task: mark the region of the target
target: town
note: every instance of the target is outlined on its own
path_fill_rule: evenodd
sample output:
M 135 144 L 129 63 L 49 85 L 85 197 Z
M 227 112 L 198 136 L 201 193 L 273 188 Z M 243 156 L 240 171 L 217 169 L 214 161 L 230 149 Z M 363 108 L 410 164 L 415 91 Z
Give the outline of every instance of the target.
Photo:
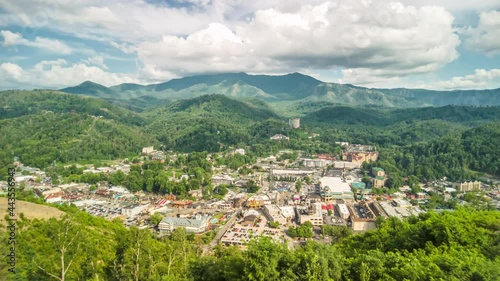
M 500 210 L 500 192 L 480 181 L 452 182 L 443 179 L 429 183 L 409 183 L 390 193 L 385 189 L 387 174 L 382 168 L 366 165 L 376 161 L 379 154 L 375 146 L 337 142 L 343 148 L 340 155 L 323 154 L 307 155 L 302 151 L 284 150 L 265 158 L 256 158 L 254 163 L 245 163 L 239 167 L 218 163 L 223 159 L 246 156 L 245 148 L 235 148 L 227 153 L 206 154 L 205 161 L 211 164 L 210 185 L 198 184 L 199 189 L 189 189 L 186 194 L 139 191 L 132 191 L 122 185 L 115 185 L 108 181 L 98 181 L 93 184 L 78 182 L 61 182 L 50 177 L 40 169 L 27 167 L 18 161 L 13 162 L 17 169 L 15 180 L 23 191 L 32 193 L 38 198 L 50 204 L 64 204 L 73 205 L 93 215 L 111 220 L 119 219 L 128 227 L 132 226 L 150 230 L 160 236 L 167 235 L 178 228 L 184 228 L 188 234 L 203 237 L 208 249 L 218 244 L 244 246 L 253 238 L 263 236 L 269 237 L 274 241 L 287 244 L 291 248 L 310 239 L 327 243 L 345 233 L 358 232 L 375 229 L 379 221 L 389 217 L 404 218 L 431 210 L 440 211 L 453 208 L 431 205 L 436 197 L 445 202 L 452 200 L 457 204 L 468 204 L 467 194 L 479 191 L 484 191 L 483 201 Z M 82 171 L 82 175 L 129 175 L 131 171 L 149 163 L 155 163 L 172 174 L 168 182 L 187 182 L 196 176 L 172 167 L 174 162 L 190 155 L 144 147 L 141 155 L 132 161 L 122 160 L 98 168 L 91 165 L 71 165 L 64 168 Z M 288 137 L 276 134 L 270 139 L 283 142 Z M 7 182 L 0 182 L 0 186 L 4 194 L 7 189 Z M 290 120 L 290 126 L 297 125 Z

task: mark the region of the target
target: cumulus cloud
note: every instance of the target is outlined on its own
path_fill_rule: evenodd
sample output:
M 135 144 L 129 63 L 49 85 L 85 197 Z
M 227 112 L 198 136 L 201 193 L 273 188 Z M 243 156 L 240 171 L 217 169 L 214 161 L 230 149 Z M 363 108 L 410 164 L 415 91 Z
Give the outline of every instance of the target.
M 445 81 L 440 81 L 429 86 L 437 89 L 473 89 L 498 88 L 500 87 L 500 69 L 493 69 L 489 70 L 481 69 L 476 69 L 474 74 L 463 76 L 454 77 L 449 80 Z
M 139 79 L 136 75 L 120 73 L 111 73 L 97 66 L 91 65 L 87 63 L 78 63 L 70 64 L 63 59 L 48 61 L 42 61 L 38 63 L 32 68 L 28 69 L 24 69 L 18 65 L 10 62 L 0 64 L 0 81 L 3 88 L 16 88 L 20 85 L 25 87 L 28 85 L 33 88 L 58 88 L 76 85 L 88 80 L 107 86 L 116 85 L 122 83 L 144 83 L 144 80 Z
M 490 55 L 500 54 L 500 11 L 493 10 L 491 11 L 483 12 L 479 14 L 479 23 L 476 28 L 471 28 L 463 32 L 470 37 L 466 40 L 466 44 L 470 47 L 484 52 Z
M 1 30 L 0 34 L 4 39 L 3 45 L 6 47 L 18 46 L 21 45 L 43 49 L 52 52 L 62 54 L 69 54 L 72 52 L 72 48 L 58 40 L 55 40 L 41 37 L 37 37 L 31 41 L 26 39 L 19 33 L 15 33 L 8 30 Z
M 46 27 L 78 37 L 104 42 L 128 55 L 137 56 L 137 66 L 143 77 L 156 81 L 162 81 L 181 76 L 219 72 L 284 73 L 299 71 L 312 73 L 329 69 L 342 69 L 341 82 L 369 86 L 396 85 L 408 77 L 432 73 L 460 57 L 457 48 L 461 42 L 456 31 L 454 16 L 448 11 L 473 11 L 498 8 L 498 0 L 481 0 L 472 2 L 417 0 L 382 1 L 360 0 L 352 1 L 328 0 L 217 0 L 175 0 L 179 5 L 169 7 L 170 2 L 109 0 L 105 1 L 87 0 L 80 1 L 20 0 L 16 1 L 0 0 L 0 4 L 4 13 L 0 12 L 0 26 L 17 25 L 29 27 Z M 482 12 L 478 26 L 467 31 L 467 45 L 495 55 L 498 48 L 498 11 Z M 77 65 L 88 68 L 94 67 L 109 74 L 103 60 L 93 54 L 85 54 L 86 59 L 81 60 Z M 5 46 L 33 44 L 37 39 L 27 40 L 20 34 L 7 31 L 4 41 Z M 71 68 L 75 65 L 51 66 L 52 68 Z
M 159 41 L 142 43 L 137 46 L 138 58 L 146 65 L 153 66 L 159 71 L 170 71 L 180 75 L 210 72 L 244 71 L 251 72 L 281 72 L 312 69 L 326 69 L 336 67 L 344 67 L 356 72 L 366 69 L 376 70 L 371 75 L 389 73 L 405 76 L 435 70 L 459 57 L 456 48 L 461 42 L 453 29 L 453 16 L 442 7 L 427 7 L 417 8 L 393 2 L 382 2 L 372 3 L 366 2 L 327 2 L 317 5 L 303 5 L 287 13 L 274 8 L 256 11 L 250 22 L 237 25 L 232 29 L 223 24 L 213 24 L 186 37 L 176 36 L 165 36 Z

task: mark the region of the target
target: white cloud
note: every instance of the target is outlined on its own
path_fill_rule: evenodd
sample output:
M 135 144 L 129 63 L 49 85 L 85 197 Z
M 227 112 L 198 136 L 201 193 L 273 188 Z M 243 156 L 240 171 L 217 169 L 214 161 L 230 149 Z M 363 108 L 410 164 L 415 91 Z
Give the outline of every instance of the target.
M 466 43 L 469 47 L 477 49 L 486 53 L 490 55 L 500 54 L 500 11 L 493 10 L 491 11 L 483 12 L 479 14 L 480 19 L 477 27 L 468 29 L 464 33 L 470 36 L 466 41 Z
M 27 39 L 23 38 L 23 36 L 19 33 L 14 33 L 10 31 L 6 30 L 1 30 L 0 35 L 2 35 L 4 39 L 3 46 L 9 47 L 21 45 L 43 49 L 52 52 L 62 54 L 69 54 L 72 52 L 72 48 L 58 40 L 55 40 L 41 37 L 37 37 L 31 41 Z
M 106 64 L 105 65 L 104 60 L 102 56 L 96 56 L 92 57 L 89 57 L 89 58 L 85 60 L 81 60 L 85 63 L 89 65 L 93 65 L 99 67 L 99 68 L 107 70 L 108 68 Z
M 107 44 L 131 56 L 137 56 L 137 66 L 142 76 L 154 81 L 161 81 L 182 76 L 216 72 L 285 73 L 297 71 L 317 73 L 329 69 L 343 69 L 341 82 L 369 86 L 401 85 L 407 77 L 432 73 L 460 57 L 456 49 L 461 43 L 457 33 L 455 17 L 448 11 L 456 11 L 455 15 L 500 8 L 500 2 L 493 0 L 464 1 L 446 0 L 441 1 L 423 0 L 356 0 L 350 1 L 302 0 L 174 0 L 183 3 L 182 8 L 169 6 L 165 2 L 154 4 L 150 1 L 92 0 L 73 1 L 67 0 L 20 0 L 14 1 L 0 0 L 0 5 L 4 13 L 0 15 L 0 26 L 19 25 L 23 27 L 31 27 L 34 33 L 40 27 Z M 494 55 L 499 48 L 498 11 L 481 12 L 479 25 L 466 31 L 468 45 Z M 4 30 L 7 35 L 3 34 L 5 46 L 28 45 L 42 47 L 52 45 L 51 49 L 65 49 L 54 42 L 42 42 L 45 38 L 26 39 L 20 34 Z M 96 68 L 109 74 L 102 58 L 108 59 L 105 53 L 85 53 L 79 64 L 50 67 L 69 69 L 76 65 L 83 65 L 81 70 Z M 74 47 L 73 52 L 83 53 Z
M 449 80 L 437 82 L 428 86 L 431 88 L 440 89 L 475 89 L 496 88 L 500 88 L 500 69 L 493 69 L 489 70 L 481 69 L 476 69 L 474 74 L 463 76 L 454 77 Z
M 442 7 L 408 7 L 398 3 L 369 3 L 365 1 L 361 3 L 353 2 L 344 3 L 328 2 L 318 5 L 303 5 L 290 12 L 283 12 L 273 8 L 256 11 L 250 23 L 240 23 L 232 29 L 221 23 L 211 24 L 206 28 L 191 34 L 187 37 L 173 36 L 165 36 L 159 41 L 142 43 L 137 46 L 138 58 L 146 65 L 159 71 L 169 71 L 178 75 L 195 74 L 209 72 L 243 71 L 252 72 L 288 72 L 309 69 L 326 69 L 340 66 L 351 69 L 368 69 L 383 72 L 390 72 L 403 76 L 435 70 L 459 57 L 456 48 L 461 42 L 453 29 L 453 16 Z
M 107 86 L 116 85 L 122 83 L 143 83 L 146 81 L 139 79 L 135 74 L 115 73 L 111 73 L 99 67 L 82 63 L 68 64 L 66 60 L 61 59 L 50 61 L 42 61 L 36 64 L 33 68 L 27 69 L 22 69 L 19 65 L 12 63 L 4 63 L 0 65 L 0 81 L 3 88 L 17 88 L 20 86 L 25 87 L 28 85 L 33 88 L 59 88 L 76 85 L 88 80 Z
M 4 77 L 8 79 L 19 79 L 23 76 L 23 72 L 22 68 L 18 65 L 13 63 L 7 62 L 8 63 L 4 63 L 0 64 L 0 73 L 2 73 L 1 77 Z

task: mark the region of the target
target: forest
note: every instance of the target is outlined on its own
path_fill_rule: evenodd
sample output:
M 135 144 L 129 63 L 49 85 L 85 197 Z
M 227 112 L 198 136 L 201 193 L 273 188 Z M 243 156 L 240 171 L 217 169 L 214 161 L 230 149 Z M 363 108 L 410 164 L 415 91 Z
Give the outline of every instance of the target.
M 310 158 L 319 153 L 328 153 L 340 157 L 342 148 L 334 142 L 342 141 L 375 145 L 380 153 L 379 162 L 373 164 L 383 167 L 389 174 L 388 188 L 400 186 L 404 178 L 414 175 L 422 181 L 429 181 L 446 176 L 453 180 L 473 179 L 485 174 L 500 176 L 500 107 L 447 106 L 439 108 L 391 109 L 385 108 L 358 108 L 342 106 L 329 106 L 303 116 L 300 129 L 294 131 L 288 127 L 287 119 L 274 112 L 266 103 L 255 99 L 237 100 L 221 95 L 208 95 L 161 105 L 139 114 L 95 98 L 42 90 L 36 91 L 6 91 L 0 93 L 0 100 L 5 106 L 1 109 L 0 122 L 0 162 L 4 168 L 16 157 L 26 165 L 43 168 L 59 164 L 83 164 L 97 161 L 129 158 L 139 155 L 142 147 L 151 145 L 178 152 L 228 152 L 237 147 L 246 149 L 252 158 L 272 155 L 283 149 L 300 150 Z M 230 159 L 226 161 L 219 159 L 219 164 L 229 164 L 233 169 L 251 163 L 253 159 Z M 283 134 L 289 137 L 289 141 L 275 141 L 268 139 L 275 134 Z M 317 133 L 319 137 L 312 138 L 310 133 Z
M 459 208 L 452 212 L 431 212 L 403 220 L 395 218 L 380 220 L 378 228 L 361 234 L 325 229 L 324 233 L 332 235 L 333 241 L 327 245 L 309 241 L 294 250 L 264 238 L 251 241 L 243 252 L 240 248 L 219 246 L 212 252 L 203 252 L 201 237 L 187 234 L 183 229 L 178 229 L 168 236 L 159 239 L 149 230 L 142 230 L 132 227 L 127 230 L 119 220 L 109 221 L 85 213 L 72 206 L 59 206 L 66 214 L 61 219 L 31 220 L 23 217 L 18 222 L 16 274 L 8 273 L 6 263 L 0 263 L 0 275 L 6 280 L 158 280 L 223 281 L 324 280 L 366 281 L 373 280 L 500 280 L 500 213 L 496 211 L 482 211 L 469 208 Z M 6 241 L 6 228 L 2 227 L 0 232 L 1 240 Z M 1 243 L 1 251 L 6 252 L 7 243 Z

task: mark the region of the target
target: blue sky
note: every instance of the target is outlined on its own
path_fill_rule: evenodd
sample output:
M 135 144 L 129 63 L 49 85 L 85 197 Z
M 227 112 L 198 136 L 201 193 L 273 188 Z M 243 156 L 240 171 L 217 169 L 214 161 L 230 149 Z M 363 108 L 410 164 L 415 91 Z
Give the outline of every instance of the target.
M 294 72 L 300 72 L 327 82 L 346 83 L 370 87 L 399 87 L 441 89 L 483 89 L 500 87 L 500 2 L 495 0 L 463 1 L 445 0 L 441 1 L 421 0 L 380 1 L 364 0 L 343 1 L 299 0 L 188 0 L 108 1 L 86 0 L 77 2 L 66 0 L 14 1 L 0 0 L 0 89 L 60 88 L 74 85 L 89 80 L 108 86 L 124 83 L 136 83 L 145 84 L 163 82 L 178 77 L 210 73 L 241 72 L 276 75 Z

